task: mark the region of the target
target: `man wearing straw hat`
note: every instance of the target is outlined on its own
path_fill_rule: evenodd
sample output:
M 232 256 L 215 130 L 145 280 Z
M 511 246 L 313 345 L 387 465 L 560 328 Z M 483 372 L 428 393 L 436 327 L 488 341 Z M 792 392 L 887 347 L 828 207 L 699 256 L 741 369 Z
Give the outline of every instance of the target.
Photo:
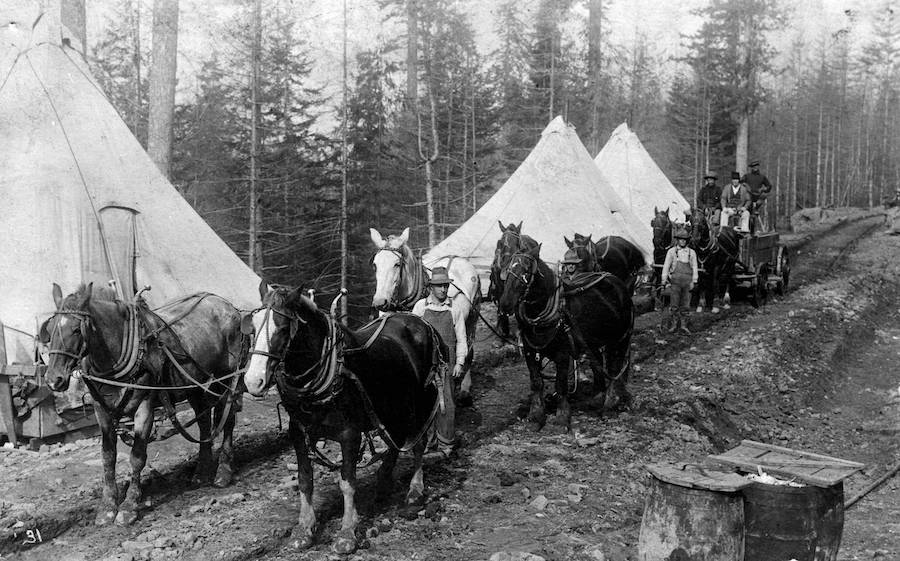
M 440 398 L 442 405 L 435 421 L 437 444 L 441 452 L 448 456 L 456 446 L 455 421 L 455 380 L 462 375 L 467 352 L 465 319 L 457 307 L 453 307 L 453 300 L 447 296 L 451 280 L 445 267 L 435 267 L 428 282 L 429 295 L 415 303 L 412 313 L 421 317 L 433 326 L 448 347 L 450 356 L 455 360 L 451 378 L 444 376 Z

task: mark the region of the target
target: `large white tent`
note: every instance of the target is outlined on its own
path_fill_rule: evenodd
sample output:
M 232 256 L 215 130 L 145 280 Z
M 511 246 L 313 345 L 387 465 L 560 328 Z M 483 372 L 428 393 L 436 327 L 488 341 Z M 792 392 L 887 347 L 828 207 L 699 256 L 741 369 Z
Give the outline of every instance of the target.
M 624 200 L 641 221 L 649 223 L 654 217 L 654 208 L 661 210 L 669 209 L 670 218 L 683 223 L 686 213 L 690 211 L 690 204 L 668 179 L 649 154 L 636 134 L 624 122 L 614 130 L 609 139 L 594 160 L 606 180 Z
M 52 282 L 59 283 L 65 294 L 74 291 L 80 283 L 111 285 L 126 299 L 145 286 L 152 287 L 145 295 L 151 307 L 200 290 L 215 293 L 246 309 L 258 305 L 258 278 L 176 191 L 146 154 L 92 77 L 66 24 L 59 0 L 3 2 L 0 11 L 0 145 L 0 191 L 3 224 L 0 230 L 0 270 L 2 274 L 0 309 L 7 364 L 32 362 L 36 328 L 55 308 L 51 293 Z
M 648 261 L 652 258 L 652 233 L 648 219 L 645 224 L 639 221 L 603 177 L 573 128 L 565 123 L 562 117 L 557 117 L 545 128 L 537 145 L 498 191 L 460 227 L 426 254 L 422 259 L 427 266 L 442 257 L 453 255 L 469 258 L 481 275 L 487 276 L 500 232 L 498 221 L 504 224 L 522 222 L 522 232 L 542 243 L 541 256 L 545 261 L 554 263 L 562 259 L 566 249 L 563 236 L 572 237 L 574 233 L 591 234 L 595 240 L 605 235 L 618 235 L 630 240 L 640 247 Z

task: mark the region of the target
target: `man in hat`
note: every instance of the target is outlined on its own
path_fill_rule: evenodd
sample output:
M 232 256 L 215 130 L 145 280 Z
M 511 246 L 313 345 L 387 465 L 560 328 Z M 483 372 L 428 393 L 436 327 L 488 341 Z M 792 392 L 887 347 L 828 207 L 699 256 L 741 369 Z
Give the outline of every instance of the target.
M 731 172 L 731 180 L 730 184 L 725 186 L 721 194 L 721 201 L 722 215 L 721 226 L 727 225 L 731 217 L 737 215 L 740 217 L 739 224 L 734 230 L 744 233 L 749 233 L 749 227 L 751 198 L 748 190 L 746 186 L 740 182 L 740 174 L 736 171 Z
M 760 172 L 759 168 L 760 164 L 760 160 L 754 160 L 749 163 L 750 171 L 741 178 L 741 182 L 746 185 L 751 198 L 751 205 L 749 209 L 753 216 L 765 218 L 765 201 L 768 195 L 772 191 L 773 186 L 765 175 Z
M 721 207 L 721 198 L 722 190 L 716 185 L 717 177 L 715 172 L 709 171 L 703 178 L 705 183 L 698 194 L 697 203 L 698 208 L 706 213 L 711 226 L 718 226 L 720 221 Z
M 671 325 L 667 331 L 671 332 L 678 330 L 689 333 L 684 315 L 690 300 L 690 292 L 696 284 L 698 277 L 698 262 L 696 252 L 687 245 L 690 236 L 686 229 L 678 227 L 673 235 L 677 243 L 668 250 L 663 266 L 661 279 L 663 286 L 670 282 L 670 314 L 669 318 Z
M 562 268 L 562 275 L 564 279 L 571 279 L 576 274 L 580 272 L 585 272 L 585 266 L 584 261 L 578 254 L 577 249 L 571 248 L 566 251 L 563 259 L 560 263 Z
M 467 351 L 465 318 L 457 307 L 453 307 L 453 300 L 447 296 L 451 280 L 445 267 L 435 267 L 428 282 L 429 294 L 414 304 L 412 313 L 421 317 L 434 327 L 449 349 L 451 359 L 455 361 L 451 377 L 445 377 L 441 391 L 443 407 L 439 412 L 435 422 L 437 442 L 440 451 L 448 456 L 456 444 L 455 423 L 455 380 L 462 375 Z

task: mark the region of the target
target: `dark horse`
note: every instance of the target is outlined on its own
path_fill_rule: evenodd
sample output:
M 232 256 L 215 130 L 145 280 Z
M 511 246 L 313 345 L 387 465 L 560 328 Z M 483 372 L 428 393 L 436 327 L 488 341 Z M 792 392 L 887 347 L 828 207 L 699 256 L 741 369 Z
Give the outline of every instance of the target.
M 41 340 L 49 344 L 48 378 L 51 390 L 64 391 L 74 370 L 79 369 L 95 402 L 94 409 L 102 434 L 103 477 L 104 485 L 101 503 L 95 521 L 99 526 L 112 521 L 126 526 L 136 520 L 141 497 L 140 482 L 154 418 L 154 408 L 161 403 L 173 424 L 184 437 L 201 444 L 194 483 L 206 483 L 213 479 L 216 486 L 227 486 L 232 480 L 232 434 L 236 412 L 231 402 L 241 393 L 239 370 L 246 355 L 245 339 L 240 332 L 241 313 L 225 299 L 208 293 L 191 295 L 151 311 L 139 297 L 133 304 L 118 301 L 87 284 L 63 299 L 60 286 L 53 284 L 53 296 L 58 310 L 41 328 Z M 117 426 L 123 416 L 134 416 L 134 438 L 131 451 L 132 478 L 124 499 L 120 505 L 115 475 Z M 195 440 L 177 420 L 172 404 L 185 399 L 193 409 L 201 438 Z M 223 436 L 217 467 L 212 452 L 212 442 L 219 430 Z M 123 389 L 114 405 L 106 400 L 117 386 Z
M 516 315 L 531 383 L 531 392 L 528 419 L 532 428 L 537 431 L 546 423 L 546 416 L 543 396 L 542 359 L 546 358 L 555 362 L 556 372 L 555 385 L 559 400 L 555 423 L 569 429 L 571 412 L 568 396 L 569 373 L 574 359 L 584 353 L 588 356 L 594 376 L 595 399 L 605 407 L 613 407 L 629 400 L 625 386 L 630 368 L 630 342 L 633 324 L 632 300 L 626 284 L 614 275 L 605 272 L 581 274 L 570 283 L 562 283 L 552 269 L 540 259 L 540 245 L 523 235 L 523 249 L 513 256 L 507 268 L 507 280 L 500 301 L 501 310 Z M 610 380 L 614 391 L 611 396 L 608 392 Z
M 673 245 L 673 223 L 670 218 L 668 207 L 665 211 L 661 211 L 656 207 L 654 207 L 654 217 L 650 223 L 653 234 L 653 269 L 651 279 L 651 285 L 654 290 L 654 297 L 653 301 L 660 300 L 659 304 L 664 306 L 668 303 L 663 301 L 661 281 L 662 269 L 668 249 Z
M 576 232 L 572 241 L 564 236 L 564 241 L 570 249 L 586 248 L 588 261 L 585 265 L 585 270 L 598 272 L 603 271 L 611 273 L 627 284 L 630 294 L 633 294 L 639 273 L 646 265 L 643 254 L 637 246 L 623 237 L 613 235 L 604 237 L 595 242 L 591 240 L 591 235 L 585 236 Z
M 738 254 L 739 236 L 732 227 L 724 226 L 716 233 L 712 232 L 705 212 L 700 209 L 695 209 L 692 216 L 691 244 L 697 253 L 700 271 L 698 282 L 698 295 L 715 314 L 719 311 L 716 300 L 723 301 L 729 278 L 733 273 Z
M 263 307 L 244 317 L 244 331 L 255 331 L 255 341 L 245 377 L 248 392 L 258 396 L 264 394 L 274 377 L 283 404 L 289 415 L 289 435 L 296 452 L 300 493 L 300 511 L 298 524 L 293 533 L 292 546 L 301 550 L 312 545 L 316 516 L 312 505 L 313 473 L 309 455 L 321 438 L 338 442 L 341 448 L 340 486 L 344 499 L 343 520 L 333 545 L 334 551 L 345 554 L 357 548 L 356 530 L 358 519 L 354 498 L 356 490 L 356 473 L 363 433 L 376 430 L 389 446 L 378 472 L 378 489 L 381 496 L 390 492 L 392 473 L 400 451 L 414 450 L 414 473 L 407 495 L 408 504 L 418 503 L 423 495 L 423 456 L 427 440 L 425 436 L 439 407 L 435 377 L 444 375 L 447 348 L 433 330 L 423 319 L 408 313 L 387 314 L 358 330 L 351 330 L 320 309 L 298 289 L 279 287 L 269 291 L 263 282 L 260 287 Z
M 522 222 L 517 225 L 511 223 L 505 226 L 498 220 L 501 236 L 496 245 L 494 258 L 490 270 L 490 282 L 487 299 L 493 302 L 497 308 L 497 322 L 500 335 L 506 338 L 510 337 L 509 315 L 499 312 L 499 301 L 502 294 L 506 277 L 506 268 L 513 254 L 519 250 Z

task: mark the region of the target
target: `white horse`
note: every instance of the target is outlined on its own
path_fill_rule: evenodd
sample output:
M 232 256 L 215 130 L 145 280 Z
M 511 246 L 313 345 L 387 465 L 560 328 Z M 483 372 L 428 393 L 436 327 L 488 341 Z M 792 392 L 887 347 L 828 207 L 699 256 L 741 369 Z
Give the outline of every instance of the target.
M 386 240 L 375 228 L 370 228 L 370 236 L 377 250 L 372 260 L 376 278 L 376 287 L 371 306 L 380 312 L 399 311 L 410 311 L 415 303 L 427 294 L 427 277 L 425 267 L 406 244 L 409 237 L 408 227 L 399 235 L 389 235 Z M 467 353 L 457 402 L 461 405 L 471 405 L 471 366 L 473 361 L 475 328 L 482 296 L 479 276 L 471 263 L 462 257 L 447 256 L 430 263 L 431 268 L 442 266 L 447 268 L 451 281 L 448 296 L 466 319 Z

